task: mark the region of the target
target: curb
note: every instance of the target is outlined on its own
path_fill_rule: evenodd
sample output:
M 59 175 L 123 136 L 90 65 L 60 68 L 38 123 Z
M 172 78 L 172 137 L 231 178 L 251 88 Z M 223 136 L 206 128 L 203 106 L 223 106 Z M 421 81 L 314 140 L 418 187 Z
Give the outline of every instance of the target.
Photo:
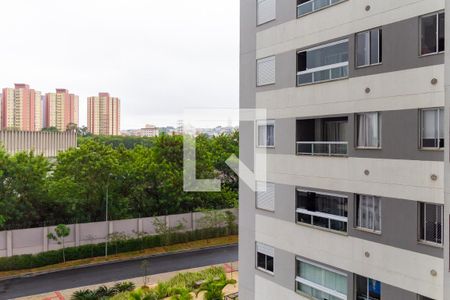
M 118 259 L 109 261 L 87 264 L 83 265 L 64 268 L 56 270 L 52 270 L 36 272 L 32 272 L 18 275 L 14 275 L 5 277 L 0 277 L 0 282 L 9 281 L 9 280 L 18 279 L 30 278 L 48 274 L 81 269 L 84 269 L 106 265 L 139 260 L 174 255 L 182 254 L 186 254 L 208 250 L 215 250 L 232 247 L 238 245 L 238 243 L 233 243 L 229 244 L 207 247 L 203 247 L 195 249 L 185 250 L 181 250 L 163 253 L 155 254 L 144 255 L 130 258 L 126 259 Z

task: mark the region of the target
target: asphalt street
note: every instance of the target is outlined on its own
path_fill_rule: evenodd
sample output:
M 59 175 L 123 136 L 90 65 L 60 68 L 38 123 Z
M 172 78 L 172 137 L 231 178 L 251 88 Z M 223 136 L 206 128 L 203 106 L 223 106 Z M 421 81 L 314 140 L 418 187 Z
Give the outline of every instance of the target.
M 0 281 L 0 299 L 10 299 L 55 291 L 85 286 L 129 279 L 143 276 L 142 262 L 144 259 L 121 262 L 72 270 L 63 271 L 31 277 Z M 149 264 L 148 271 L 149 275 L 175 271 L 218 264 L 233 262 L 238 260 L 238 247 L 235 245 L 220 248 L 200 250 L 187 253 L 181 253 L 149 258 Z

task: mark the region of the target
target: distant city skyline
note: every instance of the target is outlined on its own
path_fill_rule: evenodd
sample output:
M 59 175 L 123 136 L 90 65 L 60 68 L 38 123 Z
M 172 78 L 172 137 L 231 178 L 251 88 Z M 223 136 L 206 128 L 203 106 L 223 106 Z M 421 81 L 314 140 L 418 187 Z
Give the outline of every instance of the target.
M 104 91 L 120 98 L 122 106 L 122 129 L 139 128 L 148 123 L 159 126 L 176 125 L 177 119 L 182 119 L 183 109 L 195 107 L 216 108 L 238 108 L 239 1 L 226 1 L 196 0 L 187 2 L 182 0 L 169 1 L 154 1 L 136 0 L 131 3 L 124 0 L 109 1 L 105 0 L 66 2 L 51 0 L 32 1 L 18 0 L 2 3 L 3 11 L 20 11 L 20 17 L 16 14 L 5 14 L 0 20 L 0 33 L 7 46 L 0 49 L 2 60 L 2 71 L 0 75 L 0 86 L 4 87 L 23 82 L 42 92 L 53 91 L 57 88 L 64 88 L 79 96 L 80 116 L 80 125 L 87 125 L 87 97 Z

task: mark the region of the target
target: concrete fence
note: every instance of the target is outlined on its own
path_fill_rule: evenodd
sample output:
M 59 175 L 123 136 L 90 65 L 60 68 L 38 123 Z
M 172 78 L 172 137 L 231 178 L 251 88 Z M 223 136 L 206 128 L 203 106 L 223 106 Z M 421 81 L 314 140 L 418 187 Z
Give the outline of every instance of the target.
M 34 151 L 35 155 L 42 155 L 48 158 L 52 158 L 57 156 L 59 152 L 65 151 L 71 148 L 77 147 L 77 136 L 76 132 L 44 132 L 40 131 L 36 132 L 24 131 L 0 131 L 0 143 L 10 155 L 25 151 L 26 152 Z
M 156 218 L 164 222 L 170 227 L 174 227 L 181 223 L 184 227 L 185 232 L 202 228 L 201 221 L 205 214 L 198 212 L 190 213 L 164 216 L 103 222 L 75 224 L 66 225 L 70 228 L 70 235 L 64 239 L 66 247 L 70 247 L 105 242 L 107 237 L 115 233 L 125 234 L 129 237 L 136 237 L 136 234 L 141 233 L 152 235 L 156 234 L 154 223 Z M 48 233 L 53 232 L 56 226 L 43 227 L 17 230 L 3 231 L 0 232 L 0 257 L 27 254 L 35 254 L 46 251 L 60 249 L 61 247 L 58 243 L 47 238 Z M 229 209 L 224 211 L 231 211 L 236 217 L 237 223 L 238 209 Z

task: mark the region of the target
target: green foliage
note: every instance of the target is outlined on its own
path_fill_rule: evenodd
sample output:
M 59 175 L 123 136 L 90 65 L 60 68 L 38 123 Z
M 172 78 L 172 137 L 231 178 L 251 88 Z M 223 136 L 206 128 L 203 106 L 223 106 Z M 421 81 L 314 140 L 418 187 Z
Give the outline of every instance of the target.
M 236 284 L 236 280 L 232 279 L 227 279 L 225 275 L 226 274 L 223 274 L 215 278 L 205 281 L 196 291 L 197 296 L 201 291 L 205 291 L 204 299 L 207 300 L 223 300 L 224 298 L 223 289 L 229 284 Z
M 135 284 L 131 282 L 123 282 L 115 284 L 114 289 L 119 293 L 121 293 L 129 291 L 133 291 L 135 288 Z
M 49 127 L 45 128 L 41 128 L 43 129 L 40 131 L 47 132 L 59 132 L 59 131 L 57 127 Z
M 123 282 L 121 283 L 117 283 L 114 287 L 110 288 L 104 285 L 99 287 L 95 290 L 86 289 L 74 292 L 70 300 L 92 300 L 105 299 L 109 299 L 113 297 L 118 294 L 132 291 L 135 289 L 135 285 L 130 282 Z
M 166 243 L 163 237 L 159 235 L 146 236 L 141 238 L 132 238 L 118 242 L 117 249 L 118 253 L 134 251 L 138 251 L 142 249 L 146 249 L 170 245 L 179 243 L 183 243 L 217 237 L 226 236 L 229 231 L 225 228 L 216 228 L 212 230 L 206 229 L 184 232 L 171 232 L 170 243 Z M 6 271 L 36 268 L 59 263 L 63 254 L 63 249 L 45 252 L 33 255 L 20 255 L 9 257 L 0 257 L 0 271 Z M 64 248 L 65 257 L 66 261 L 70 261 L 93 257 L 105 256 L 105 243 L 86 245 L 75 247 Z M 237 225 L 232 233 L 237 234 Z M 107 245 L 110 252 L 111 250 L 112 245 Z
M 223 288 L 229 284 L 235 284 L 236 280 L 228 280 L 224 270 L 222 267 L 213 267 L 197 272 L 190 272 L 180 273 L 173 277 L 168 281 L 159 283 L 156 287 L 152 288 L 144 287 L 138 289 L 130 293 L 117 294 L 113 299 L 116 300 L 157 300 L 169 298 L 172 300 L 189 300 L 193 299 L 193 293 L 198 294 L 203 291 L 205 291 L 205 299 L 215 300 L 219 300 L 223 299 Z
M 71 298 L 71 300 L 96 300 L 98 299 L 94 291 L 87 289 L 85 290 L 75 291 Z
M 63 224 L 60 224 L 54 229 L 55 233 L 48 233 L 47 238 L 51 240 L 57 241 L 58 245 L 62 245 L 63 263 L 64 262 L 66 261 L 65 254 L 65 238 L 70 235 L 70 228 Z
M 197 155 L 196 172 L 198 178 L 222 178 L 222 191 L 214 193 L 187 192 L 183 191 L 183 137 L 163 135 L 155 138 L 115 137 L 90 136 L 82 134 L 78 147 L 59 154 L 55 162 L 51 163 L 43 157 L 30 154 L 21 153 L 11 156 L 0 148 L 0 211 L 5 219 L 4 228 L 24 228 L 63 223 L 67 224 L 100 221 L 105 219 L 105 196 L 107 188 L 109 195 L 109 219 L 122 219 L 184 213 L 204 209 L 217 209 L 237 207 L 238 177 L 225 165 L 225 161 L 231 154 L 238 155 L 238 132 L 231 135 L 223 135 L 212 138 L 204 136 L 197 137 Z

